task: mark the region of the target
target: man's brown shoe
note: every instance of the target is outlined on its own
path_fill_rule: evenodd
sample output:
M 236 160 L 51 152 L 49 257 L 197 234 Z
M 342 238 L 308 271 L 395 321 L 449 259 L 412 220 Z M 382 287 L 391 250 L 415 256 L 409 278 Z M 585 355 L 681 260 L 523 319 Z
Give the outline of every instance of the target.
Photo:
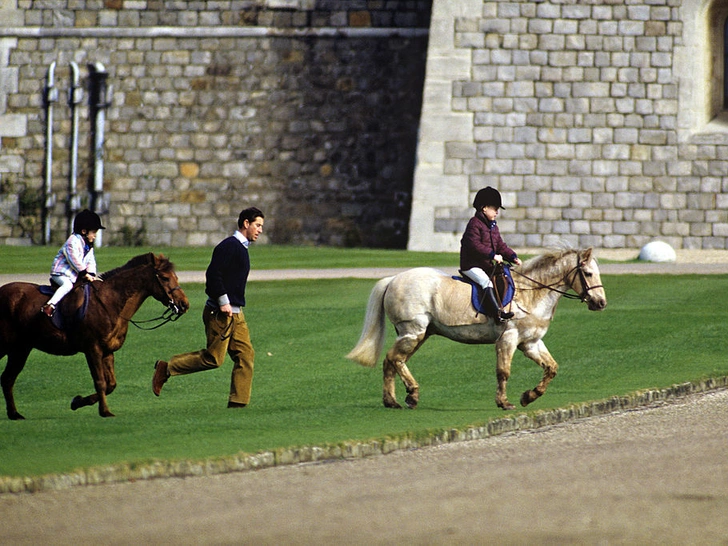
M 229 401 L 227 407 L 230 408 L 242 408 L 246 407 L 247 404 L 243 403 L 236 403 L 238 402 Z
M 157 396 L 159 396 L 163 386 L 169 378 L 168 363 L 159 359 L 155 364 L 155 372 L 153 377 L 152 384 L 153 393 Z

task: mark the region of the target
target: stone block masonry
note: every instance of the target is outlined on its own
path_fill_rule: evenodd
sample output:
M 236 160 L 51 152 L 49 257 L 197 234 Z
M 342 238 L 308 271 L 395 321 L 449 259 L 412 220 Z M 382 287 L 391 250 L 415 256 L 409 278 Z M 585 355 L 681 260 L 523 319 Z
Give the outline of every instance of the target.
M 434 0 L 433 10 L 408 249 L 458 251 L 460 237 L 474 210 L 470 207 L 476 190 L 489 185 L 500 189 L 507 209 L 498 221 L 508 243 L 515 247 L 542 247 L 568 243 L 577 247 L 637 248 L 654 239 L 662 239 L 676 248 L 728 248 L 728 216 L 727 119 L 723 98 L 724 69 L 713 67 L 714 59 L 724 59 L 723 30 L 727 9 L 718 1 L 676 0 L 625 0 L 564 2 L 558 1 Z
M 213 245 L 233 230 L 239 209 L 254 204 L 266 212 L 265 240 L 278 243 L 376 246 L 402 248 L 406 246 L 431 1 L 237 0 L 233 1 L 91 0 L 18 1 L 0 0 L 0 72 L 0 244 L 38 243 L 45 140 L 44 91 L 47 66 L 55 60 L 59 100 L 54 106 L 52 240 L 59 244 L 67 234 L 66 204 L 68 195 L 70 112 L 65 96 L 70 77 L 69 62 L 77 62 L 86 80 L 88 63 L 103 63 L 114 92 L 107 112 L 104 148 L 104 190 L 109 197 L 104 244 Z M 83 206 L 88 204 L 91 172 L 88 87 L 80 110 L 79 181 Z
M 679 249 L 728 249 L 728 111 L 724 97 L 724 25 L 728 7 L 719 0 L 502 1 L 498 0 L 237 0 L 211 2 L 146 0 L 0 0 L 0 243 L 21 243 L 38 234 L 38 193 L 43 175 L 43 89 L 46 66 L 55 60 L 62 91 L 68 80 L 68 61 L 104 63 L 115 91 L 107 122 L 105 188 L 109 194 L 108 235 L 120 242 L 209 245 L 231 230 L 236 208 L 253 201 L 268 212 L 267 237 L 274 242 L 367 246 L 456 251 L 477 189 L 490 184 L 502 192 L 507 210 L 498 221 L 508 243 L 517 247 L 543 247 L 566 242 L 579 247 L 638 248 L 658 238 Z M 65 233 L 64 199 L 68 169 L 68 107 L 61 98 L 54 113 L 55 144 L 53 238 L 58 242 Z M 90 174 L 88 113 L 84 103 L 79 176 L 86 186 Z

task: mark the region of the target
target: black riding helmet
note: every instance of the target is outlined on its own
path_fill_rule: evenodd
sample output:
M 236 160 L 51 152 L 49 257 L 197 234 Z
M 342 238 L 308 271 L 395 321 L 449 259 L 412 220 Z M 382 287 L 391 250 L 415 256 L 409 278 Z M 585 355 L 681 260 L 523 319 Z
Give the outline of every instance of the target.
M 81 234 L 82 230 L 90 231 L 102 229 L 106 229 L 101 223 L 99 215 L 87 209 L 85 209 L 78 213 L 74 220 L 73 229 L 74 234 Z
M 478 191 L 474 199 L 473 206 L 478 211 L 487 206 L 492 206 L 496 208 L 506 209 L 502 206 L 502 201 L 500 193 L 494 188 L 489 186 Z

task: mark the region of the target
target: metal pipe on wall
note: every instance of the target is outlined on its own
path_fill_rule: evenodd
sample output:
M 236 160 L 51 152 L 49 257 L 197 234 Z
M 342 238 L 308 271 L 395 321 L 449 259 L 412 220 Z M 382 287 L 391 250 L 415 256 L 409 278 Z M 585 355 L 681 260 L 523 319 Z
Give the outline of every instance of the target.
M 79 69 L 78 64 L 70 61 L 71 77 L 68 100 L 71 113 L 70 167 L 69 174 L 69 193 L 67 207 L 68 231 L 70 235 L 73 231 L 73 221 L 80 208 L 80 199 L 77 189 L 78 165 L 78 140 L 79 106 L 83 98 L 83 89 L 80 85 L 79 80 Z
M 42 243 L 48 245 L 51 241 L 51 231 L 50 227 L 51 217 L 51 210 L 55 204 L 55 196 L 52 191 L 53 123 L 53 103 L 57 101 L 58 97 L 58 90 L 55 86 L 55 72 L 56 62 L 54 61 L 49 66 L 47 74 L 47 80 L 45 92 L 46 126 L 46 134 L 45 167 L 43 193 L 43 207 L 42 214 L 43 226 Z
M 89 100 L 92 123 L 92 151 L 93 165 L 92 176 L 91 209 L 100 216 L 108 212 L 108 196 L 104 193 L 103 184 L 104 160 L 103 150 L 105 123 L 105 112 L 111 103 L 112 87 L 107 85 L 108 74 L 103 64 L 98 62 L 88 64 L 89 72 L 90 95 Z M 99 231 L 95 244 L 100 247 L 102 243 L 102 231 Z

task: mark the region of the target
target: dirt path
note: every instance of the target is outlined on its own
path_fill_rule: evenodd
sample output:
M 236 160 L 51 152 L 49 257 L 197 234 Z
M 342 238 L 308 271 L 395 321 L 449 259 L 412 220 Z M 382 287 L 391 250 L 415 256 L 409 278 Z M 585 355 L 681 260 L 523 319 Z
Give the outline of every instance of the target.
M 28 494 L 0 496 L 1 544 L 72 544 L 96 542 L 107 544 L 387 544 L 405 543 L 424 544 L 542 543 L 571 544 L 727 544 L 728 528 L 728 391 L 713 391 L 657 407 L 589 419 L 545 429 L 358 460 L 274 468 L 253 472 L 198 478 L 161 480 Z

